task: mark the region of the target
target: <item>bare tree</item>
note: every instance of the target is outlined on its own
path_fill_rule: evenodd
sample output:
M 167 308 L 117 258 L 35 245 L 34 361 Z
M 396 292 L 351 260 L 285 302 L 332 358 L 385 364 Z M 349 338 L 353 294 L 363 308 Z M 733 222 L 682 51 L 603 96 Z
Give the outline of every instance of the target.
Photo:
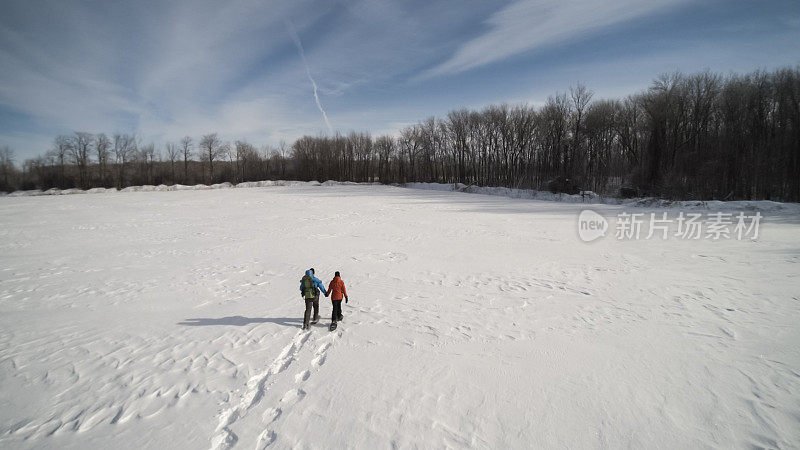
M 181 152 L 183 157 L 184 167 L 184 178 L 183 180 L 184 184 L 188 184 L 188 164 L 189 160 L 193 157 L 193 139 L 189 136 L 185 136 L 181 141 Z
M 145 184 L 154 184 L 154 168 L 157 155 L 155 145 L 151 143 L 146 145 L 141 146 L 139 153 L 144 169 Z
M 249 165 L 249 161 L 253 160 L 258 157 L 256 149 L 253 145 L 245 141 L 241 141 L 237 140 L 235 143 L 234 148 L 235 166 L 236 171 L 235 175 L 238 182 L 245 181 L 247 177 L 246 171 Z
M 96 137 L 94 144 L 95 153 L 98 164 L 100 181 L 101 185 L 105 186 L 107 164 L 110 153 L 111 142 L 107 136 L 103 133 L 99 133 Z
M 396 146 L 395 145 L 395 140 L 390 136 L 380 136 L 375 141 L 375 147 L 378 153 L 378 168 L 377 172 L 380 182 L 385 183 L 389 182 L 390 176 L 390 162 L 394 155 Z
M 580 168 L 576 167 L 578 156 L 583 153 L 583 148 L 584 138 L 583 134 L 584 122 L 584 114 L 593 96 L 593 92 L 587 89 L 584 85 L 578 83 L 577 87 L 570 87 L 570 96 L 573 114 L 572 119 L 572 144 L 571 151 L 568 155 L 568 160 L 566 164 L 567 175 L 575 176 L 575 172 L 581 172 Z
M 68 151 L 72 161 L 78 168 L 80 180 L 80 187 L 84 188 L 88 187 L 88 182 L 87 171 L 90 160 L 90 147 L 94 141 L 94 137 L 91 133 L 83 132 L 75 132 L 70 141 Z
M 228 146 L 222 156 L 223 158 L 227 156 L 229 163 L 228 167 L 233 169 L 233 175 L 232 179 L 234 184 L 238 183 L 240 178 L 240 162 L 238 158 L 238 151 L 236 144 L 238 141 L 232 147 Z
M 52 157 L 58 165 L 57 185 L 61 188 L 65 187 L 66 179 L 66 164 L 71 142 L 70 136 L 64 135 L 60 135 L 55 138 L 53 148 L 51 152 Z
M 174 184 L 175 182 L 175 164 L 177 160 L 181 154 L 181 151 L 176 144 L 169 142 L 166 146 L 167 157 L 170 163 L 171 179 L 171 183 Z
M 2 184 L 0 184 L 0 191 L 11 191 L 11 175 L 14 171 L 14 151 L 8 146 L 3 146 L 0 150 L 0 169 L 3 177 Z
M 417 179 L 416 162 L 417 164 L 418 155 L 422 148 L 421 141 L 421 127 L 417 125 L 401 130 L 401 135 L 398 140 L 398 146 L 401 153 L 405 158 L 405 160 L 408 164 L 408 172 L 404 171 L 405 176 L 403 181 L 412 181 Z
M 284 140 L 279 141 L 278 149 L 279 159 L 278 161 L 280 173 L 280 178 L 284 179 L 286 175 L 287 160 L 289 156 L 289 148 Z
M 126 185 L 126 178 L 125 169 L 135 145 L 135 140 L 133 136 L 126 134 L 120 134 L 118 133 L 114 135 L 113 150 L 117 172 L 117 187 L 121 189 Z
M 224 155 L 224 154 L 228 149 L 228 147 L 224 146 L 216 133 L 212 133 L 203 136 L 200 142 L 199 146 L 203 159 L 209 163 L 210 184 L 214 182 L 214 171 L 213 167 L 214 162 Z

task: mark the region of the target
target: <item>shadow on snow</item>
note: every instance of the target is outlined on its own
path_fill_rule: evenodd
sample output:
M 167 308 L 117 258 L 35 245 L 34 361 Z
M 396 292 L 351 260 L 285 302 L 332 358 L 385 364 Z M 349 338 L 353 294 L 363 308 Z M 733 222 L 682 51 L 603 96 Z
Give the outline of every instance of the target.
M 190 318 L 178 323 L 179 325 L 190 326 L 244 326 L 256 323 L 273 323 L 285 326 L 290 326 L 295 327 L 302 322 L 302 318 L 289 318 L 285 317 L 277 318 L 251 318 L 240 316 L 229 316 L 231 317 L 213 318 Z

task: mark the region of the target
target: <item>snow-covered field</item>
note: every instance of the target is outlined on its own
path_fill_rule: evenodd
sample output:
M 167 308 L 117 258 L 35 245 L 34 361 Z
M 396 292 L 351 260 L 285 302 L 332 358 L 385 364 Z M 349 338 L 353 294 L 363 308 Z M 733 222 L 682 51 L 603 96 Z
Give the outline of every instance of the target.
M 0 447 L 5 448 L 439 448 L 606 448 L 800 447 L 800 215 L 765 213 L 758 240 L 617 240 L 610 236 L 588 244 L 578 239 L 576 219 L 584 205 L 380 186 L 291 186 L 257 188 L 0 198 Z M 307 332 L 300 331 L 303 306 L 298 287 L 303 271 L 311 266 L 326 283 L 340 269 L 350 295 L 339 331 L 328 333 L 330 301 L 321 301 L 324 320 Z M 593 209 L 611 218 L 627 206 L 595 205 Z

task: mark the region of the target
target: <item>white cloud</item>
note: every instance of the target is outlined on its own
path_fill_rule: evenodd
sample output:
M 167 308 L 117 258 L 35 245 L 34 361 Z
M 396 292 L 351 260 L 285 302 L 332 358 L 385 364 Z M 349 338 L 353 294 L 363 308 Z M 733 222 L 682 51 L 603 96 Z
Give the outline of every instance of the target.
M 487 21 L 488 31 L 462 44 L 449 59 L 424 73 L 421 78 L 456 73 L 502 60 L 511 56 L 565 40 L 583 36 L 589 33 L 626 21 L 651 14 L 689 0 L 518 0 L 493 14 Z

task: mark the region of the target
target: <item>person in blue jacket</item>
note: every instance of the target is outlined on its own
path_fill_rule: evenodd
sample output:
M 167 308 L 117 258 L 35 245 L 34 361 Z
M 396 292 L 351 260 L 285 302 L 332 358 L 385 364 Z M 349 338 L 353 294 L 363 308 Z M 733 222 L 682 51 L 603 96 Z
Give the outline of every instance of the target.
M 314 269 L 312 268 L 306 271 L 300 283 L 300 292 L 305 301 L 305 310 L 302 330 L 309 329 L 309 322 L 311 317 L 311 312 L 313 307 L 313 319 L 310 323 L 315 325 L 319 319 L 319 296 L 321 290 L 327 296 L 327 292 L 321 280 L 314 276 Z

